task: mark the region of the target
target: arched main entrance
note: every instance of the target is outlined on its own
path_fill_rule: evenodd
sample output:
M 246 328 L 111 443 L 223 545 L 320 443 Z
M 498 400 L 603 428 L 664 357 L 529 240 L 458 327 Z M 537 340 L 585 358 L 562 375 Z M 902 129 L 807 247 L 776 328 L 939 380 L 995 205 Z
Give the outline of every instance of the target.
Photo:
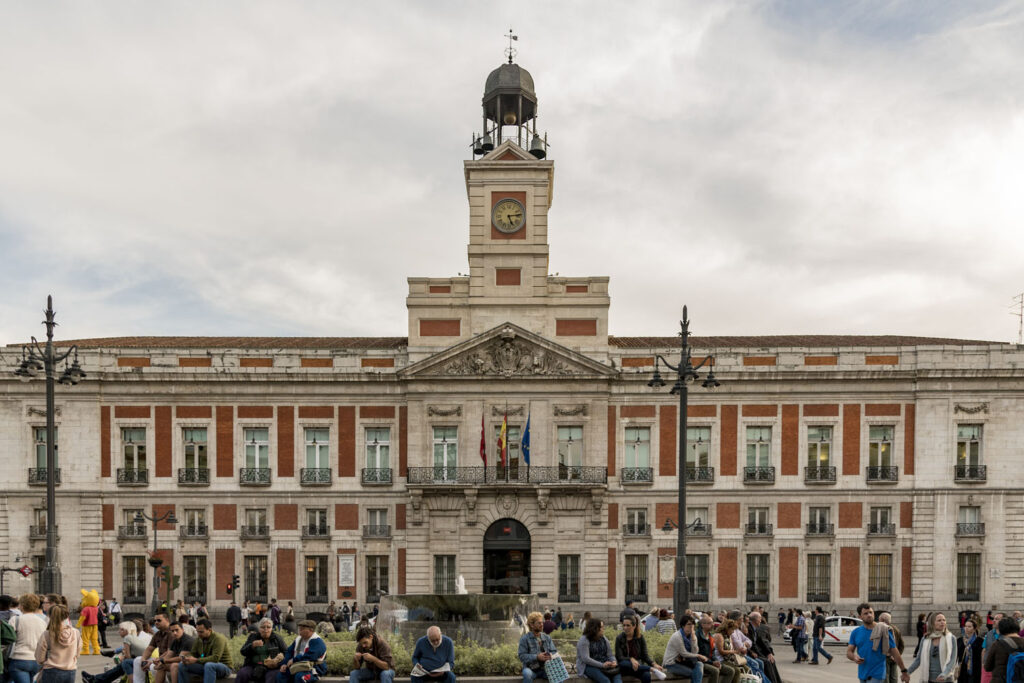
M 506 518 L 497 521 L 490 525 L 484 535 L 483 545 L 484 559 L 484 593 L 497 594 L 530 594 L 530 554 L 531 542 L 530 533 L 524 525 L 514 519 Z

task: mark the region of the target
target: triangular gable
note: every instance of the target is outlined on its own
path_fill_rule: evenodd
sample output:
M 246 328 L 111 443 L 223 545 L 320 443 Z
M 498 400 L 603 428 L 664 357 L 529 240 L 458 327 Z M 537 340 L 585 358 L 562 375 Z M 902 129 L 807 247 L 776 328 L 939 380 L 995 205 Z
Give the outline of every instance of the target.
M 578 377 L 617 377 L 617 371 L 590 358 L 511 323 L 505 323 L 486 332 L 409 366 L 398 372 L 399 378 L 408 379 L 419 377 L 548 377 L 555 376 Z
M 527 151 L 511 140 L 506 140 L 499 145 L 493 150 L 480 159 L 484 161 L 529 161 L 534 162 L 538 160 Z

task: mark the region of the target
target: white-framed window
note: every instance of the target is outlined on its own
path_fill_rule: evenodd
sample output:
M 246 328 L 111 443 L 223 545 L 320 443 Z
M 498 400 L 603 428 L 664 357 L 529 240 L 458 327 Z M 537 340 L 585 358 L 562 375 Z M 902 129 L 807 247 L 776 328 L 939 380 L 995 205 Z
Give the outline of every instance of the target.
M 146 567 L 145 556 L 123 556 L 122 561 L 122 604 L 145 604 L 146 598 L 146 588 L 145 575 Z
M 47 469 L 47 430 L 45 426 L 43 427 L 33 427 L 34 449 L 36 468 L 43 469 Z M 54 449 L 55 467 L 59 467 L 59 431 L 56 426 L 54 429 Z
M 320 535 L 327 535 L 327 508 L 306 508 L 306 518 L 308 530 L 312 533 L 316 533 Z
M 321 555 L 316 556 L 306 556 L 306 586 L 305 591 L 306 601 L 318 603 L 326 602 L 328 598 L 328 557 Z
M 769 562 L 770 556 L 766 554 L 747 554 L 746 592 L 748 601 L 763 601 L 769 599 Z
M 186 427 L 182 429 L 184 461 L 184 468 L 190 470 L 195 469 L 199 470 L 208 468 L 207 438 L 207 429 L 203 427 Z
M 748 527 L 760 533 L 766 532 L 767 526 L 770 522 L 770 509 L 767 507 L 750 507 L 748 510 Z
M 372 470 L 385 470 L 390 468 L 390 427 L 366 427 L 365 432 L 366 458 L 366 468 Z
M 388 573 L 389 559 L 387 555 L 366 555 L 367 579 L 366 602 L 371 603 L 376 603 L 380 601 L 381 596 L 388 593 Z
M 121 429 L 123 456 L 124 468 L 127 470 L 146 470 L 146 428 L 127 427 Z
M 892 450 L 894 427 L 890 425 L 869 426 L 869 467 L 890 467 L 893 465 Z
M 833 427 L 829 425 L 809 425 L 807 429 L 807 466 L 812 469 L 830 467 L 833 437 Z
M 247 508 L 245 511 L 245 516 L 246 526 L 250 528 L 263 528 L 267 527 L 267 510 L 264 508 Z
M 814 528 L 819 529 L 819 533 L 824 533 L 830 523 L 831 512 L 831 508 L 826 506 L 820 507 L 809 507 L 809 524 Z
M 626 508 L 626 515 L 627 534 L 640 535 L 648 533 L 647 522 L 647 508 L 643 507 Z
M 891 523 L 892 512 L 892 508 L 888 506 L 872 506 L 869 510 L 869 522 L 876 533 L 881 533 L 885 532 Z
M 829 601 L 831 594 L 831 554 L 807 554 L 807 601 Z
M 583 447 L 583 426 L 557 426 L 559 479 L 564 480 L 582 479 Z
M 686 518 L 685 523 L 688 525 L 693 525 L 699 520 L 700 526 L 706 526 L 710 523 L 709 508 L 705 507 L 690 507 L 688 506 L 686 510 Z
M 245 469 L 269 469 L 269 427 L 248 427 L 243 430 L 245 461 Z
M 981 510 L 980 506 L 970 505 L 966 505 L 958 507 L 958 522 L 962 524 L 977 524 L 981 522 Z
M 439 594 L 454 594 L 456 591 L 456 582 L 455 555 L 434 555 L 434 593 Z
M 142 514 L 143 510 L 138 508 L 124 508 L 122 511 L 124 526 L 135 528 L 144 528 L 145 524 L 144 517 L 142 522 L 136 522 L 136 516 Z
M 558 601 L 563 602 L 579 602 L 580 598 L 580 555 L 558 555 Z
M 305 427 L 304 432 L 306 468 L 313 469 L 330 469 L 330 430 L 326 427 Z
M 957 466 L 964 467 L 979 467 L 982 463 L 982 447 L 983 425 L 979 424 L 959 424 L 957 428 Z
M 771 450 L 772 428 L 768 426 L 747 426 L 746 431 L 746 467 L 769 467 L 771 463 Z
M 454 480 L 457 475 L 454 469 L 458 467 L 458 428 L 454 426 L 433 426 L 433 435 L 434 477 L 437 480 Z
M 624 450 L 625 454 L 625 468 L 630 469 L 650 468 L 650 450 L 651 428 L 644 426 L 632 426 L 625 428 Z
M 205 508 L 186 508 L 183 512 L 183 521 L 187 534 L 195 535 L 206 531 L 205 512 Z
M 648 555 L 625 555 L 625 591 L 627 600 L 633 599 L 639 602 L 646 602 L 648 598 Z
M 696 601 L 707 601 L 709 597 L 709 556 L 706 554 L 686 554 L 686 564 L 687 574 L 690 580 L 691 598 Z
M 887 553 L 868 554 L 868 599 L 889 601 L 892 597 L 892 572 L 893 566 L 892 555 Z
M 367 510 L 368 518 L 368 524 L 372 527 L 386 527 L 388 524 L 388 508 L 371 508 Z
M 47 525 L 47 512 L 46 508 L 33 508 L 33 525 L 38 529 L 45 533 Z
M 702 468 L 709 467 L 711 442 L 711 428 L 708 426 L 695 426 L 687 428 L 687 439 L 688 449 L 686 462 L 687 468 Z
M 957 587 L 957 601 L 980 601 L 981 575 L 981 553 L 957 553 L 956 579 Z
M 184 591 L 187 603 L 191 600 L 205 602 L 207 598 L 207 557 L 203 555 L 192 556 L 187 555 L 183 557 Z

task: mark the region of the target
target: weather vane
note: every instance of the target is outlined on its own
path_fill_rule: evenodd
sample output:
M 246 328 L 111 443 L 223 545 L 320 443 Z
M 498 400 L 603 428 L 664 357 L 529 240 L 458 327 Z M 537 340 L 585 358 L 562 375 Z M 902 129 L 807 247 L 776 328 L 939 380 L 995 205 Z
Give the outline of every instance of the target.
M 507 55 L 509 64 L 513 64 L 513 59 L 518 52 L 513 47 L 513 42 L 518 40 L 518 36 L 514 34 L 511 27 L 508 34 L 509 46 L 505 51 L 506 56 Z

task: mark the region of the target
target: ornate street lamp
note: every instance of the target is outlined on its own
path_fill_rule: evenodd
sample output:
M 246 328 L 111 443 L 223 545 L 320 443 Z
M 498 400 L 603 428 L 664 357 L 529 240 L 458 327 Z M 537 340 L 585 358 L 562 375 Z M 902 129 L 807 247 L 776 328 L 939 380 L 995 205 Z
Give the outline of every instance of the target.
M 178 524 L 173 510 L 167 511 L 160 515 L 147 515 L 140 510 L 136 512 L 133 521 L 136 527 L 142 526 L 145 520 L 151 521 L 153 529 L 153 550 L 148 562 L 153 568 L 154 572 L 153 589 L 152 612 L 155 616 L 160 610 L 159 590 L 160 586 L 160 568 L 163 562 L 157 555 L 158 548 L 157 540 L 158 523 L 165 521 L 172 526 Z
M 659 363 L 663 363 L 667 369 L 676 373 L 677 379 L 669 393 L 679 396 L 679 434 L 678 438 L 679 462 L 678 514 L 681 520 L 685 520 L 686 510 L 686 495 L 687 469 L 686 464 L 688 385 L 702 377 L 698 371 L 706 364 L 711 364 L 701 383 L 704 388 L 712 389 L 720 385 L 713 372 L 713 357 L 707 356 L 696 366 L 692 365 L 691 350 L 689 343 L 689 322 L 686 305 L 682 311 L 680 358 L 677 365 L 673 365 L 656 353 L 654 375 L 647 385 L 652 388 L 662 388 L 665 384 L 659 370 Z M 677 620 L 689 606 L 689 582 L 686 572 L 686 536 L 687 524 L 670 525 L 666 520 L 666 531 L 673 526 L 678 526 L 676 565 L 676 577 L 674 582 L 673 609 Z
M 78 362 L 78 349 L 76 345 L 61 353 L 55 352 L 53 344 L 53 330 L 57 325 L 52 304 L 52 296 L 48 296 L 44 323 L 47 333 L 46 345 L 41 347 L 35 336 L 31 337 L 31 346 L 23 346 L 21 363 L 13 374 L 26 381 L 36 378 L 43 371 L 46 382 L 46 537 L 45 563 L 41 573 L 41 592 L 61 594 L 61 575 L 57 557 L 57 530 L 55 504 L 56 463 L 55 440 L 55 410 L 54 387 L 56 380 L 66 386 L 74 386 L 87 377 Z M 60 378 L 55 377 L 56 369 L 61 360 L 66 363 Z M 69 364 L 67 359 L 73 354 L 73 362 Z

